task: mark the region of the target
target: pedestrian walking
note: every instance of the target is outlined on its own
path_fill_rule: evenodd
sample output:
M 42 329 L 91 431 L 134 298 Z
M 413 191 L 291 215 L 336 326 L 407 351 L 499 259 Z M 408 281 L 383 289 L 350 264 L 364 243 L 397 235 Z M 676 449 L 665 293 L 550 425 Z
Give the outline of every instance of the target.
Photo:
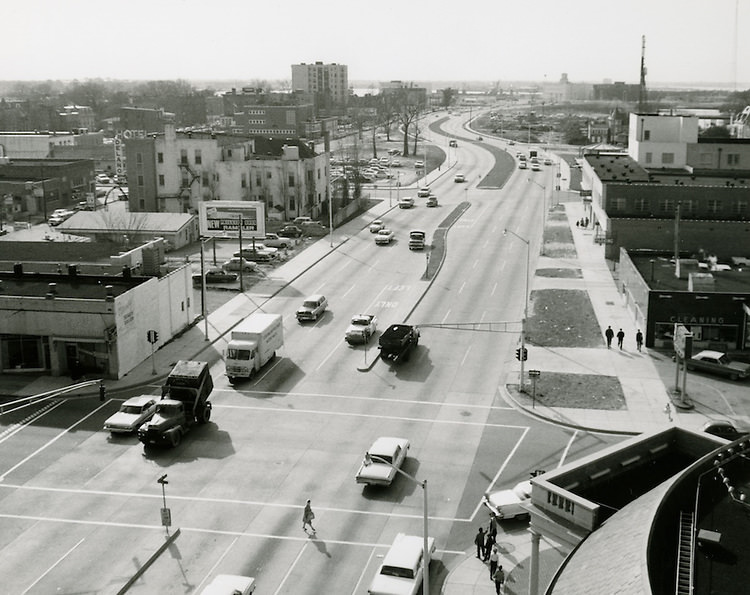
M 476 536 L 474 542 L 476 546 L 476 557 L 481 560 L 483 557 L 483 550 L 485 542 L 484 529 L 480 527 Z
M 305 507 L 303 513 L 302 522 L 303 530 L 307 533 L 307 525 L 309 525 L 311 529 L 313 534 L 317 532 L 311 522 L 315 517 L 315 515 L 311 508 L 311 500 L 307 499 Z
M 497 544 L 493 544 L 489 559 L 490 565 L 490 579 L 493 580 L 494 575 L 498 565 L 499 559 L 499 550 Z
M 617 334 L 618 346 L 621 351 L 623 348 L 623 343 L 625 335 L 622 329 L 623 328 L 620 328 Z
M 611 344 L 614 337 L 614 332 L 611 327 L 612 326 L 608 326 L 605 332 L 605 335 L 608 349 L 611 348 Z
M 638 329 L 635 339 L 636 339 L 637 351 L 641 352 L 643 341 L 643 337 L 642 333 L 640 329 Z
M 503 589 L 505 581 L 505 575 L 502 566 L 500 565 L 495 572 L 492 578 L 495 584 L 496 592 L 497 595 L 500 595 Z

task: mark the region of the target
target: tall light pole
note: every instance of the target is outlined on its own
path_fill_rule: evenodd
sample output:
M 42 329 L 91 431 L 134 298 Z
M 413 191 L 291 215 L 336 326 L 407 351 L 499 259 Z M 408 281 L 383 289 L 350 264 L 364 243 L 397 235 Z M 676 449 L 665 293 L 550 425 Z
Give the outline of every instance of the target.
M 430 552 L 428 545 L 428 507 L 427 480 L 419 481 L 413 476 L 405 472 L 388 461 L 376 455 L 372 455 L 369 453 L 365 453 L 364 465 L 367 466 L 374 462 L 387 465 L 394 469 L 397 472 L 416 484 L 421 486 L 423 490 L 423 562 L 424 566 L 423 577 L 423 587 L 422 592 L 426 595 L 430 595 L 429 578 Z
M 526 275 L 524 299 L 524 313 L 521 326 L 521 332 L 520 336 L 521 342 L 520 360 L 521 364 L 519 384 L 519 392 L 525 392 L 524 381 L 525 356 L 526 352 L 525 343 L 526 326 L 528 314 L 529 277 L 530 265 L 530 241 L 508 229 L 504 229 L 503 234 L 509 233 L 526 244 Z

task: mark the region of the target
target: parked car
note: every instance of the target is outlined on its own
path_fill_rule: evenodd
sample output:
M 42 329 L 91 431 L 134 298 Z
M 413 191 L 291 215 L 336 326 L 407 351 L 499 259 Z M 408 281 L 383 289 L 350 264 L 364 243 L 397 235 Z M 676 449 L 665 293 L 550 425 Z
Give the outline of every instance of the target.
M 688 370 L 698 370 L 728 377 L 731 380 L 746 379 L 750 374 L 750 364 L 745 363 L 732 360 L 728 354 L 717 351 L 709 350 L 704 350 L 686 360 L 686 366 Z
M 261 244 L 256 243 L 256 248 L 243 248 L 242 251 L 237 251 L 233 253 L 234 258 L 241 256 L 247 260 L 255 262 L 269 262 L 277 256 L 277 248 L 269 248 Z
M 425 557 L 423 536 L 411 535 L 400 533 L 396 536 L 367 592 L 370 595 L 418 595 L 422 586 L 425 569 L 423 568 Z M 430 561 L 435 550 L 434 538 L 430 537 L 427 542 L 430 554 Z
M 744 432 L 737 429 L 735 425 L 730 420 L 711 420 L 704 423 L 701 431 L 724 438 L 730 441 L 733 441 L 748 434 L 748 432 Z
M 390 163 L 391 167 L 400 167 L 402 166 L 402 162 L 398 159 L 392 159 Z
M 207 284 L 218 283 L 230 283 L 236 281 L 238 277 L 237 273 L 225 271 L 221 268 L 212 268 L 207 270 L 205 275 Z M 200 287 L 202 280 L 202 276 L 199 274 L 193 276 L 193 282 Z
M 405 209 L 412 208 L 414 205 L 414 198 L 410 197 L 404 197 L 399 199 L 398 204 L 399 208 Z
M 552 165 L 553 163 L 552 159 L 550 158 L 545 158 L 544 161 L 544 165 Z
M 296 217 L 293 221 L 294 224 L 300 226 L 309 225 L 313 223 L 312 219 L 310 217 L 306 216 L 298 216 L 300 217 Z
M 135 433 L 141 425 L 152 418 L 156 409 L 156 399 L 152 396 L 145 395 L 132 397 L 121 404 L 118 412 L 109 417 L 104 423 L 104 429 L 113 433 Z
M 289 224 L 282 227 L 279 231 L 279 235 L 288 237 L 293 238 L 300 238 L 303 234 L 303 230 L 299 227 L 295 225 Z
M 317 294 L 306 298 L 300 308 L 296 312 L 296 317 L 299 322 L 308 321 L 310 320 L 315 321 L 325 312 L 328 304 L 327 299 L 322 295 Z
M 357 314 L 352 317 L 350 324 L 345 333 L 345 339 L 349 344 L 360 343 L 367 343 L 372 335 L 374 335 L 377 329 L 377 319 L 375 315 L 371 315 Z
M 111 184 L 112 180 L 108 175 L 104 174 L 97 174 L 95 178 L 95 182 L 99 184 Z
M 456 140 L 450 140 L 449 143 L 449 147 L 458 147 L 458 144 Z
M 390 244 L 394 237 L 394 232 L 388 228 L 384 228 L 375 233 L 375 243 L 378 245 Z
M 255 262 L 252 262 L 238 256 L 236 256 L 222 263 L 222 269 L 229 271 L 237 271 L 252 272 L 257 270 L 257 266 Z
M 293 241 L 290 237 L 286 237 L 273 233 L 268 232 L 265 237 L 260 240 L 264 246 L 274 248 L 287 248 L 293 245 Z
M 465 181 L 465 175 L 462 173 L 457 173 L 454 177 L 454 182 L 457 183 L 464 183 Z
M 418 161 L 415 161 L 414 166 L 417 169 L 424 168 L 425 164 L 424 165 L 424 161 L 420 160 L 416 160 Z
M 63 209 L 55 209 L 48 220 L 48 224 L 52 226 L 56 226 L 60 224 L 68 219 L 75 214 L 75 210 Z
M 365 458 L 356 475 L 356 482 L 369 485 L 390 486 L 397 473 L 396 469 L 401 467 L 407 455 L 410 445 L 409 440 L 404 438 L 386 437 L 379 437 L 371 446 L 365 454 Z
M 369 229 L 370 233 L 376 233 L 378 232 L 385 227 L 385 226 L 384 222 L 380 219 L 376 219 L 369 225 Z

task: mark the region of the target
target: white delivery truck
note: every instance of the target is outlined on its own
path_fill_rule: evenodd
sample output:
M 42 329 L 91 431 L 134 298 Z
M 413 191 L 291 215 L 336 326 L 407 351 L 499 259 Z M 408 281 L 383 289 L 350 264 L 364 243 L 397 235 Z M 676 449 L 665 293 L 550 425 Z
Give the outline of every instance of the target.
M 225 361 L 226 374 L 230 382 L 234 382 L 237 378 L 249 378 L 264 365 L 276 356 L 276 350 L 283 346 L 283 328 L 281 315 L 257 312 L 252 314 L 231 330 Z

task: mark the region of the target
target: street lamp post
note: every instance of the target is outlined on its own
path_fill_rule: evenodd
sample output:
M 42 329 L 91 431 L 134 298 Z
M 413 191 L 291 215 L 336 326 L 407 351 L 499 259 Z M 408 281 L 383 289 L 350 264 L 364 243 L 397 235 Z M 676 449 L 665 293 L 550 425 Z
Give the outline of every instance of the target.
M 526 244 L 526 275 L 524 301 L 524 313 L 521 326 L 521 332 L 520 336 L 521 342 L 520 360 L 521 364 L 519 386 L 519 392 L 525 392 L 524 381 L 525 356 L 526 352 L 525 344 L 526 326 L 528 314 L 529 275 L 530 267 L 530 241 L 508 229 L 504 229 L 503 234 L 509 233 Z
M 405 472 L 388 461 L 376 455 L 372 455 L 366 452 L 365 456 L 364 465 L 367 466 L 373 462 L 389 465 L 397 472 L 416 484 L 421 486 L 423 490 L 423 569 L 423 588 L 422 592 L 426 595 L 430 594 L 429 578 L 430 550 L 428 546 L 428 503 L 427 480 L 420 481 L 413 476 Z

